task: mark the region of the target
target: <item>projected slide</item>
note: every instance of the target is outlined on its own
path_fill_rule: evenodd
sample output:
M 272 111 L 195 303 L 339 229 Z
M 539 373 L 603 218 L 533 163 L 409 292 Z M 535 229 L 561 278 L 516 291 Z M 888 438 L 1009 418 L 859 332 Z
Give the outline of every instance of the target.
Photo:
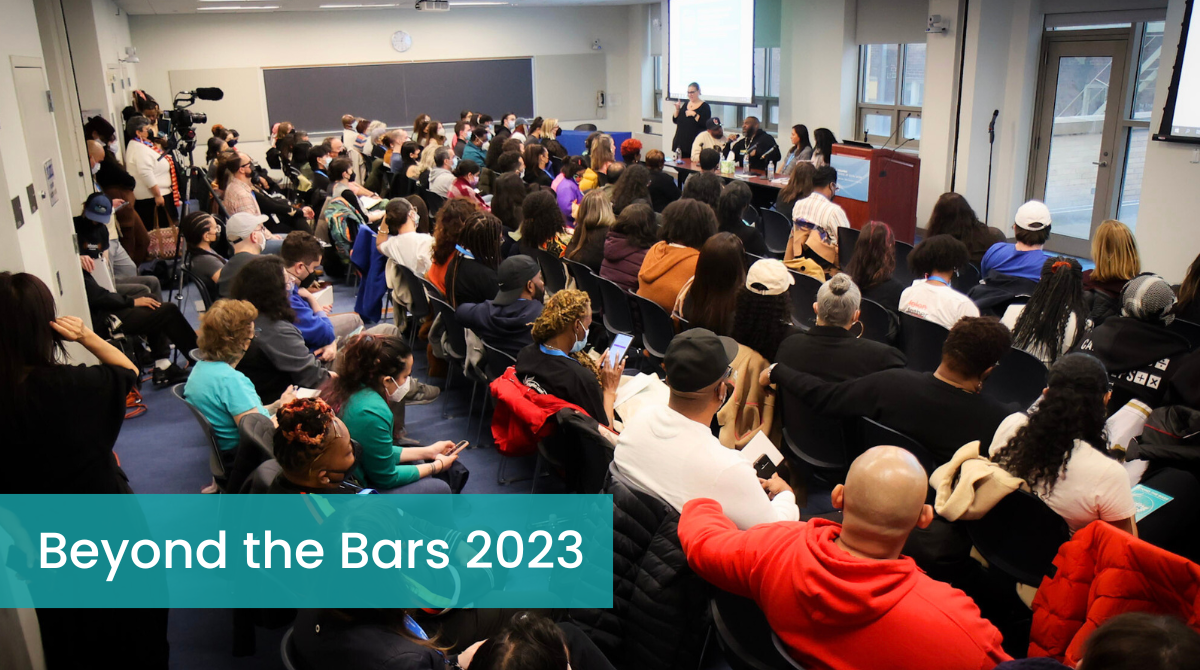
M 753 94 L 753 62 L 754 0 L 669 0 L 668 11 L 669 32 L 668 97 L 686 101 L 689 82 L 700 83 L 702 98 L 708 101 L 747 104 L 751 102 Z
M 1173 84 L 1159 131 L 1155 139 L 1200 143 L 1200 13 L 1195 5 L 1195 0 L 1190 0 L 1185 14 L 1184 37 L 1179 46 L 1173 76 Z

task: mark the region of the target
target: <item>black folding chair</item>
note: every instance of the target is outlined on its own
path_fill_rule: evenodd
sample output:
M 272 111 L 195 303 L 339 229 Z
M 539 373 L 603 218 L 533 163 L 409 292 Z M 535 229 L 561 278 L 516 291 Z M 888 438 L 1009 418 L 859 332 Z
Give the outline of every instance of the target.
M 923 445 L 914 439 L 867 417 L 861 417 L 860 429 L 861 441 L 859 453 L 876 446 L 895 446 L 905 449 L 914 455 L 928 474 L 933 472 L 936 466 L 936 461 L 931 452 Z
M 778 655 L 771 640 L 772 633 L 765 616 L 753 600 L 722 591 L 718 589 L 710 601 L 710 611 L 713 629 L 717 634 L 717 640 L 726 661 L 733 670 L 790 670 L 793 666 Z
M 989 565 L 1022 583 L 1037 586 L 1044 576 L 1053 576 L 1056 569 L 1053 562 L 1061 545 L 1069 539 L 1070 533 L 1065 521 L 1034 494 L 1021 490 L 1016 490 L 1003 498 L 981 519 L 964 522 L 972 543 Z
M 439 315 L 447 337 L 443 340 L 443 352 L 449 359 L 447 367 L 447 376 L 443 394 L 447 396 L 443 403 L 443 419 L 450 418 L 448 391 L 451 385 L 454 374 L 455 368 L 464 366 L 468 351 L 466 341 L 465 330 L 461 324 L 456 321 L 454 308 L 440 296 L 430 295 L 431 308 Z M 477 388 L 477 380 L 472 386 L 470 399 L 472 406 Z M 468 420 L 471 412 L 469 408 Z
M 587 293 L 591 302 L 593 316 L 601 314 L 603 310 L 603 297 L 598 279 L 587 265 L 568 259 L 564 259 L 567 270 L 575 282 L 577 287 Z
M 771 639 L 776 651 L 789 665 L 794 670 L 806 670 L 803 666 L 792 657 L 786 646 L 776 633 L 772 630 Z
M 845 270 L 848 266 L 852 257 L 858 239 L 860 235 L 860 230 L 848 227 L 840 227 L 837 229 L 838 237 L 838 253 L 839 267 Z
M 743 211 L 742 216 L 743 223 L 748 226 L 752 226 L 758 228 L 761 232 L 762 226 L 761 220 L 762 219 L 761 215 L 757 209 L 751 205 L 747 205 Z
M 597 277 L 603 300 L 603 322 L 606 329 L 611 335 L 622 334 L 634 335 L 636 329 L 629 295 L 622 288 L 610 280 L 601 277 Z
M 907 357 L 907 368 L 924 372 L 934 372 L 941 363 L 942 347 L 949 333 L 948 329 L 938 324 L 901 312 L 899 316 L 900 322 L 900 347 Z
M 185 403 L 193 415 L 200 427 L 210 448 L 210 471 L 220 490 L 226 493 L 228 470 L 232 465 L 234 453 L 230 452 L 227 456 L 219 447 L 213 427 L 206 417 L 193 405 L 187 401 L 184 392 L 185 382 L 174 385 L 171 389 L 174 396 Z
M 579 124 L 574 127 L 573 130 L 578 131 L 586 131 L 593 132 L 598 129 L 596 125 L 589 123 Z
M 392 182 L 389 190 L 391 197 L 406 197 L 416 192 L 416 182 L 408 177 L 403 172 L 392 175 Z
M 1012 348 L 1003 356 L 983 384 L 981 394 L 995 399 L 1003 403 L 1019 403 L 1023 408 L 1027 408 L 1035 402 L 1046 386 L 1048 375 L 1047 368 L 1040 359 L 1020 349 Z
M 960 268 L 951 281 L 951 286 L 960 292 L 965 294 L 974 286 L 980 283 L 981 275 L 978 267 L 971 263 Z
M 653 301 L 635 294 L 631 294 L 631 298 L 637 305 L 641 315 L 643 346 L 653 357 L 660 360 L 664 359 L 666 350 L 675 335 L 675 327 L 670 315 L 659 305 Z
M 206 310 L 211 307 L 214 301 L 211 297 L 213 293 L 210 289 L 211 280 L 200 276 L 195 273 L 188 267 L 180 267 L 181 278 L 186 279 L 191 285 L 195 287 L 205 309 Z M 182 297 L 182 290 L 179 296 Z
M 785 391 L 779 395 L 782 407 L 783 426 L 782 430 L 783 442 L 789 454 L 808 466 L 818 479 L 829 484 L 842 483 L 851 461 L 850 442 L 847 429 L 850 425 L 847 421 L 819 414 L 799 398 Z
M 908 256 L 913 249 L 913 245 L 897 240 L 894 245 L 895 253 L 895 269 L 892 276 L 903 284 L 910 285 L 915 278 L 908 264 Z
M 548 296 L 566 289 L 566 274 L 562 260 L 543 250 L 539 249 L 535 251 L 535 259 L 540 267 Z
M 415 345 L 421 322 L 429 315 L 431 309 L 425 286 L 412 270 L 406 266 L 397 264 L 402 279 L 407 286 L 411 297 L 407 310 L 410 317 L 409 322 L 410 330 L 409 341 L 411 347 Z
M 792 230 L 792 222 L 784 215 L 771 209 L 762 209 L 761 213 L 763 220 L 763 230 L 764 240 L 770 254 L 780 258 L 785 254 Z
M 437 213 L 447 200 L 442 196 L 427 190 L 421 190 L 421 196 L 426 204 L 431 219 L 435 217 Z
M 1174 319 L 1168 328 L 1178 334 L 1183 336 L 1189 341 L 1192 349 L 1200 348 L 1200 324 L 1180 319 Z
M 898 328 L 898 317 L 880 304 L 864 297 L 860 303 L 860 322 L 863 328 L 862 337 L 886 344 L 890 344 L 894 341 Z
M 795 283 L 790 287 L 789 292 L 792 304 L 793 318 L 796 324 L 806 330 L 816 324 L 816 313 L 813 308 L 813 304 L 817 301 L 817 294 L 823 283 L 819 280 L 808 275 L 791 271 Z

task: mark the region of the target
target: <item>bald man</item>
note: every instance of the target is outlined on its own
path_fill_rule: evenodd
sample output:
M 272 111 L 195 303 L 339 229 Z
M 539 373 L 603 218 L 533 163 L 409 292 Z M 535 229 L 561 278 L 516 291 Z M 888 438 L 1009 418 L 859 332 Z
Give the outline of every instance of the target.
M 948 670 L 990 668 L 1010 657 L 1001 649 L 1001 633 L 981 616 L 976 604 L 962 592 L 926 576 L 911 559 L 899 554 L 911 530 L 930 525 L 934 512 L 925 502 L 926 474 L 914 456 L 898 447 L 882 446 L 867 450 L 852 463 L 844 485 L 838 485 L 831 494 L 834 506 L 844 511 L 844 524 L 823 520 L 761 524 L 741 532 L 723 513 L 719 503 L 705 498 L 686 503 L 677 530 L 691 567 L 702 577 L 723 590 L 754 599 L 793 657 L 806 668 Z

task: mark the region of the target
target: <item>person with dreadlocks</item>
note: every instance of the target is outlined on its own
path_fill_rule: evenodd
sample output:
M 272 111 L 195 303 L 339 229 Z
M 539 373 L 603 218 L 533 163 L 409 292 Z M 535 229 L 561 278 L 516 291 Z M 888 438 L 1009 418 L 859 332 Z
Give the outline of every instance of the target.
M 278 426 L 273 438 L 273 452 L 281 470 L 268 489 L 269 493 L 355 494 L 365 492 L 351 473 L 357 468 L 357 456 L 347 428 L 325 401 L 319 398 L 304 398 L 294 400 L 282 406 L 277 413 Z
M 533 323 L 532 332 L 534 343 L 520 351 L 516 363 L 516 376 L 522 383 L 540 393 L 551 395 L 579 406 L 598 421 L 609 426 L 613 426 L 613 407 L 619 382 L 624 369 L 624 360 L 613 367 L 605 354 L 600 367 L 584 353 L 592 320 L 592 310 L 587 292 L 571 289 L 557 292 L 547 302 L 541 314 Z
M 992 460 L 1011 474 L 1025 480 L 1036 494 L 1064 519 L 1073 533 L 1099 518 L 1137 536 L 1135 509 L 1128 475 L 1120 462 L 1108 453 L 1105 430 L 1106 416 L 1105 406 L 1112 395 L 1106 368 L 1097 358 L 1086 354 L 1074 353 L 1062 357 L 1050 368 L 1048 384 L 1033 412 L 1012 414 L 997 429 L 988 452 Z
M 463 304 L 472 304 L 494 299 L 499 291 L 498 269 L 501 258 L 501 237 L 502 225 L 499 219 L 489 212 L 477 211 L 466 219 L 460 232 L 454 256 L 450 260 L 445 276 L 446 295 L 454 307 Z
M 1060 256 L 1047 259 L 1043 265 L 1040 282 L 1027 303 L 1010 305 L 1000 321 L 1013 332 L 1013 346 L 1039 358 L 1048 366 L 1075 346 L 1084 328 L 1086 313 L 1083 297 L 1082 267 L 1078 261 Z

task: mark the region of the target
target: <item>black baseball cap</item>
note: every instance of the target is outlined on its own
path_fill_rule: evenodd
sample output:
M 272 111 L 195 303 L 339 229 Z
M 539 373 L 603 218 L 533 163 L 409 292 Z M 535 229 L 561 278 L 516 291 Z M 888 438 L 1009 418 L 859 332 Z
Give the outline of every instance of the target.
M 492 302 L 496 305 L 503 306 L 510 305 L 518 299 L 529 281 L 535 278 L 541 270 L 538 264 L 532 257 L 524 255 L 514 255 L 504 260 L 499 267 L 498 275 L 500 286 L 500 291 Z
M 818 188 L 837 182 L 837 170 L 829 165 L 824 165 L 816 169 L 812 179 L 813 186 Z
M 83 214 L 86 218 L 96 223 L 103 224 L 108 224 L 112 215 L 112 204 L 110 199 L 105 195 L 101 193 L 94 193 L 89 195 L 84 205 Z
M 724 377 L 730 365 L 737 355 L 739 347 L 736 341 L 729 337 L 719 336 L 707 329 L 695 328 L 686 331 L 674 337 L 667 349 L 664 362 L 667 375 L 666 382 L 671 389 L 681 392 L 694 392 L 709 387 Z
M 706 123 L 706 130 L 722 129 L 722 125 L 721 120 L 717 117 L 711 117 Z

